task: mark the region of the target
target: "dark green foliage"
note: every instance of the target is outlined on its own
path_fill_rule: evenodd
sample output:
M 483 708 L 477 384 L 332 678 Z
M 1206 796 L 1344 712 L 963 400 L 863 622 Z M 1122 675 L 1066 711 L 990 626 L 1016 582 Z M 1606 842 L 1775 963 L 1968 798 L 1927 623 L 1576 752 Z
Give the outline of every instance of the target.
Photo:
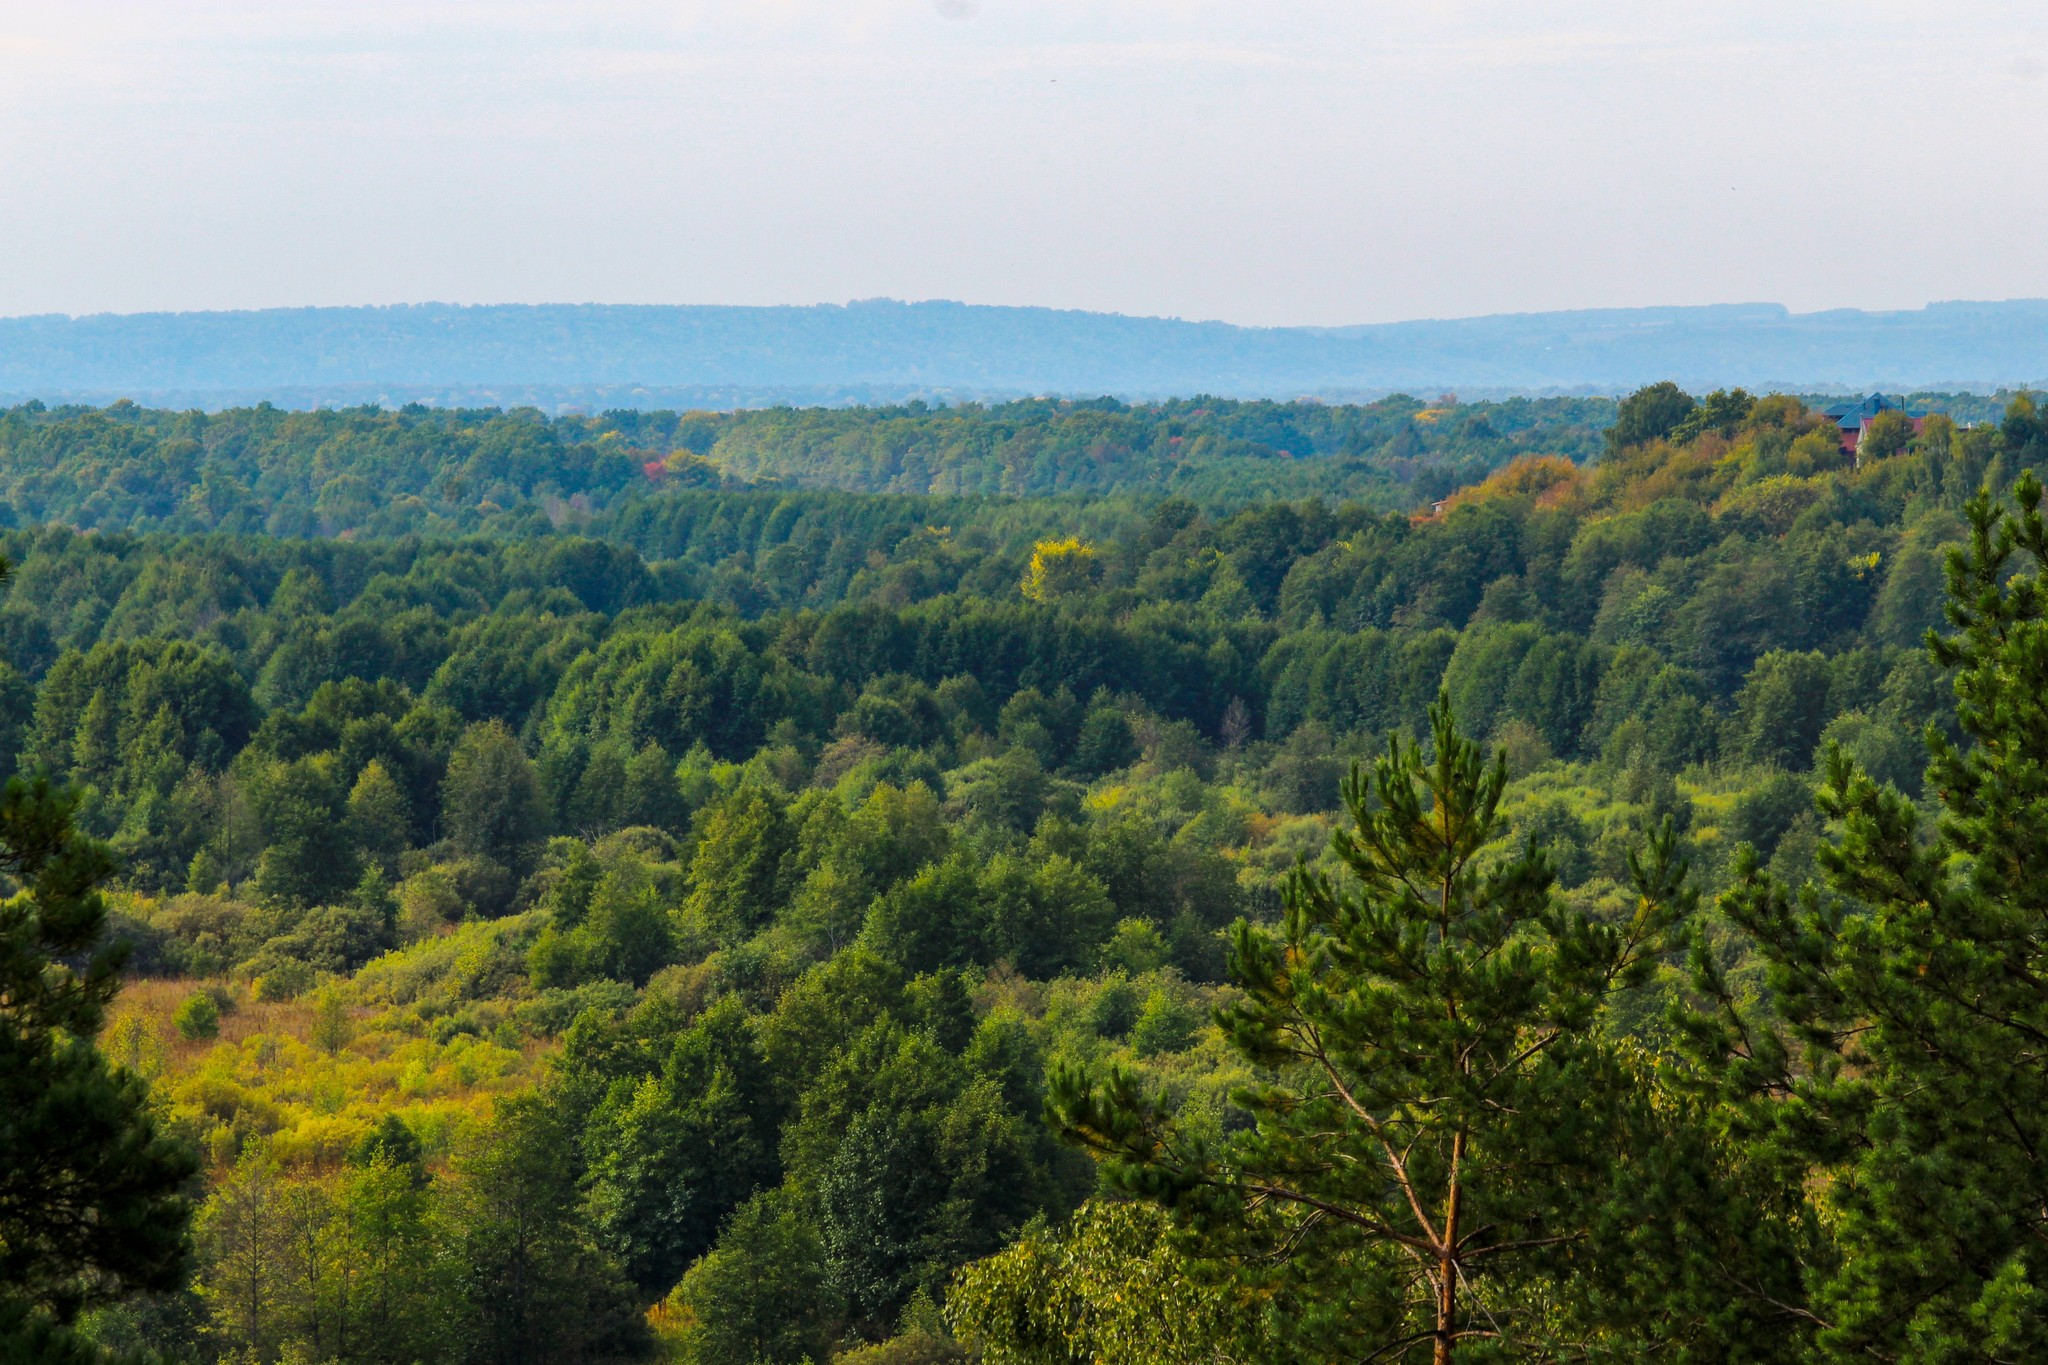
M 881 493 L 1048 494 L 1182 488 L 1196 496 L 1248 499 L 1377 493 L 1428 469 L 1439 478 L 1476 478 L 1530 446 L 1590 453 L 1613 404 L 1601 399 L 1544 399 L 1468 405 L 1465 422 L 1415 424 L 1422 402 L 1398 395 L 1366 406 L 1199 399 L 1144 405 L 1036 400 L 985 407 L 763 410 L 728 413 L 620 412 L 546 420 L 535 410 L 290 411 L 265 406 L 213 413 L 153 411 L 125 403 L 101 410 L 23 405 L 0 414 L 0 501 L 17 525 L 52 520 L 97 530 L 124 527 L 300 536 L 458 534 L 485 528 L 527 536 L 564 525 L 611 525 L 636 544 L 684 536 L 700 508 L 723 521 L 716 492 L 679 500 L 673 491 L 769 484 Z M 719 533 L 736 541 L 706 562 L 716 563 L 744 546 L 768 594 L 819 568 L 843 578 L 863 566 L 799 523 L 764 543 L 729 521 Z M 600 543 L 565 544 L 548 573 L 593 611 L 628 606 L 647 581 Z M 910 521 L 904 530 L 953 524 L 943 515 Z M 801 523 L 804 500 L 794 498 L 782 519 Z
M 1702 399 L 1667 433 L 1674 442 L 1690 441 L 1708 432 L 1727 438 L 1733 436 L 1738 428 L 1752 413 L 1757 400 L 1743 389 L 1715 390 Z M 1678 407 L 1667 395 L 1661 395 L 1654 406 L 1661 409 Z M 1624 401 L 1623 408 L 1627 410 L 1628 404 L 1650 391 L 1644 390 Z M 1656 420 L 1661 422 L 1663 415 L 1662 410 L 1656 414 Z M 1637 416 L 1648 416 L 1639 412 Z
M 776 910 L 787 902 L 797 872 L 789 859 L 796 835 L 776 792 L 748 784 L 702 814 L 697 832 L 697 849 L 691 868 L 692 894 L 684 912 L 717 942 L 734 943 L 763 927 Z
M 501 721 L 470 727 L 450 757 L 442 791 L 444 830 L 457 852 L 519 870 L 528 865 L 546 828 L 542 789 L 526 754 Z
M 2041 574 L 2048 561 L 2038 482 L 2021 479 L 2013 513 L 1982 496 L 1969 505 L 1970 541 L 1949 560 L 1950 617 L 1957 630 L 1933 645 L 1940 666 L 1954 669 L 1965 748 L 1932 731 L 1934 784 L 1943 816 L 1931 832 L 1908 800 L 1874 781 L 1839 747 L 1828 752 L 1819 802 L 1840 833 L 1818 853 L 1827 886 L 1791 892 L 1748 862 L 1724 909 L 1764 960 L 1780 1023 L 1741 1005 L 1711 953 L 1695 952 L 1700 989 L 1720 1010 L 1694 1020 L 1691 1033 L 1757 1131 L 1759 1143 L 1823 1208 L 1836 1254 L 1816 1260 L 1799 1306 L 1827 1359 L 2030 1359 L 2048 1349 L 2048 1308 L 2039 1295 L 2048 1249 L 2041 1122 L 2048 1103 L 2034 1049 L 2048 1011 L 2040 980 L 2044 883 L 2032 859 L 2048 829 L 2048 796 L 2040 769 L 2048 663 Z
M 1700 412 L 1694 399 L 1672 382 L 1663 381 L 1639 389 L 1621 401 L 1617 409 L 1615 423 L 1604 432 L 1608 451 L 1612 453 L 1674 435 L 1685 425 L 1719 425 Z M 1725 399 L 1727 395 L 1715 394 L 1715 399 Z M 1703 419 L 1700 423 L 1691 423 L 1696 416 Z
M 1042 1138 L 1028 1118 L 1006 1104 L 1000 1079 L 949 1055 L 931 1035 L 884 1023 L 869 1028 L 807 1094 L 785 1146 L 793 1180 L 815 1195 L 829 1281 L 866 1334 L 878 1339 L 916 1288 L 939 1289 L 952 1266 L 992 1251 L 1041 1204 L 1046 1195 Z
M 360 876 L 346 821 L 346 796 L 335 760 L 328 754 L 289 762 L 254 765 L 247 783 L 248 799 L 265 846 L 254 877 L 258 894 L 266 900 L 302 907 L 342 897 Z
M 466 1328 L 460 1358 L 486 1365 L 519 1365 L 630 1358 L 644 1352 L 645 1329 L 617 1263 L 594 1244 L 580 1214 L 575 1136 L 567 1115 L 537 1095 L 502 1101 L 494 1125 L 463 1161 L 463 1199 L 450 1230 L 460 1270 L 459 1307 Z
M 1038 978 L 1088 964 L 1115 921 L 1114 907 L 1101 882 L 1063 854 L 1053 853 L 1040 862 L 1005 853 L 983 860 L 964 850 L 895 887 L 874 903 L 862 939 L 880 954 L 911 972 L 1007 962 Z
M 1073 756 L 1073 766 L 1084 776 L 1098 776 L 1126 767 L 1138 757 L 1139 750 L 1129 722 L 1123 712 L 1114 706 L 1098 704 L 1090 708 L 1083 721 Z
M 1747 759 L 1796 771 L 1807 768 L 1828 717 L 1831 674 L 1828 660 L 1816 653 L 1803 654 L 1775 651 L 1757 660 L 1735 701 L 1734 748 Z
M 369 1168 L 381 1162 L 392 1166 L 415 1170 L 420 1166 L 421 1149 L 418 1139 L 396 1114 L 387 1114 L 379 1124 L 351 1147 L 348 1159 L 352 1164 Z
M 74 830 L 74 801 L 42 781 L 11 780 L 0 797 L 0 866 L 18 889 L 0 905 L 0 1326 L 0 1354 L 19 1360 L 93 1358 L 66 1330 L 81 1310 L 135 1292 L 176 1287 L 186 1269 L 188 1206 L 181 1188 L 194 1169 L 193 1155 L 160 1130 L 142 1079 L 114 1067 L 93 1047 L 126 950 L 103 940 L 105 910 L 97 888 L 113 869 L 107 849 Z
M 1813 789 L 1807 781 L 1787 773 L 1773 773 L 1738 801 L 1729 824 L 1729 833 L 1735 840 L 1751 844 L 1761 857 L 1768 859 L 1785 833 L 1799 817 L 1812 809 Z
M 775 1144 L 779 1114 L 751 1021 L 735 997 L 727 997 L 671 1042 L 656 1074 L 615 1078 L 585 1128 L 590 1209 L 599 1238 L 643 1289 L 657 1292 L 675 1284 L 689 1263 L 709 1249 L 733 1209 L 780 1175 Z

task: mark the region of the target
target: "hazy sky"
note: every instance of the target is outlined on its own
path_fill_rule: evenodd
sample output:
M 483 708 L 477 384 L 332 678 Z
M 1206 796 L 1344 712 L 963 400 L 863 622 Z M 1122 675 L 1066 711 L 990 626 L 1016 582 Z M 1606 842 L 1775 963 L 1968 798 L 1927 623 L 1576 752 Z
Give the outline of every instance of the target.
M 616 0 L 607 3 L 0 0 L 0 314 L 414 301 L 813 302 L 879 296 L 1035 304 L 1264 323 L 1339 323 L 1585 306 L 1775 300 L 1803 309 L 2048 295 L 2048 6 L 2023 0 L 1599 0 L 1369 3 L 1358 0 Z

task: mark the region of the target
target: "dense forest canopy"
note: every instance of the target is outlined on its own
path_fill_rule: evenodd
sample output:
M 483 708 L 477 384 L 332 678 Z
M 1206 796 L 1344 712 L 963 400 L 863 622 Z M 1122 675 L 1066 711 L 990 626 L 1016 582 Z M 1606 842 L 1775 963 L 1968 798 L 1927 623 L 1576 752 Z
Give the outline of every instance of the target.
M 55 521 L 92 529 L 228 530 L 286 535 L 380 535 L 494 530 L 518 536 L 616 513 L 672 489 L 776 486 L 927 495 L 1181 494 L 1209 503 L 1306 496 L 1361 497 L 1403 508 L 1481 476 L 1523 452 L 1591 454 L 1613 405 L 1605 399 L 1524 399 L 1462 406 L 1397 397 L 1362 407 L 1198 399 L 1146 405 L 1040 400 L 985 406 L 613 413 L 547 419 L 536 411 L 406 409 L 291 412 L 266 406 L 216 413 L 155 411 L 124 403 L 106 409 L 18 406 L 0 416 L 0 502 L 21 523 Z
M 1957 792 L 2005 790 L 1986 726 L 2019 724 L 1999 678 L 2032 677 L 2000 653 L 2039 625 L 2039 604 L 1995 559 L 2048 550 L 1974 497 L 2040 464 L 2048 432 L 2021 395 L 1995 421 L 1875 429 L 1859 451 L 1796 397 L 1642 395 L 1602 414 L 1589 403 L 1018 405 L 987 409 L 607 415 L 14 410 L 0 420 L 1 553 L 16 567 L 0 608 L 0 765 L 77 791 L 80 836 L 106 841 L 112 931 L 135 979 L 108 1010 L 101 1053 L 142 1079 L 204 1170 L 190 1278 L 146 1291 L 36 1301 L 23 1310 L 106 1347 L 151 1347 L 177 1359 L 616 1360 L 659 1355 L 700 1365 L 961 1360 L 2019 1358 L 2042 1333 L 2034 1215 L 1984 1215 L 1982 1254 L 1939 1285 L 1878 1263 L 1906 1218 L 1863 1054 L 1828 1071 L 1822 1051 L 1854 1032 L 1845 849 L 1908 862 L 1895 835 Z M 1376 1184 L 1304 1174 L 1397 1111 L 1416 1164 Z M 1949 1160 L 2013 1168 L 1994 1122 L 1957 1135 L 1915 1110 Z M 1966 542 L 1982 571 L 1947 570 L 1977 633 L 1936 653 L 1947 552 Z M 1527 1230 L 1458 1234 L 1424 1205 L 1456 1189 Z M 1304 1111 L 1317 1069 L 1373 1072 L 1350 1109 Z M 1795 1103 L 1833 1123 L 1836 1145 L 1774 1127 Z M 1499 1021 L 1486 1050 L 1415 1022 Z M 1438 885 L 1435 904 L 1466 908 L 1433 922 L 1399 891 Z M 1427 1081 L 1471 1106 L 1425 1123 Z M 1398 1076 L 1371 1063 L 1398 1036 L 1413 1059 Z M 1763 1038 L 1811 1051 L 1772 1073 Z M 1346 785 L 1351 761 L 1385 757 L 1366 785 Z

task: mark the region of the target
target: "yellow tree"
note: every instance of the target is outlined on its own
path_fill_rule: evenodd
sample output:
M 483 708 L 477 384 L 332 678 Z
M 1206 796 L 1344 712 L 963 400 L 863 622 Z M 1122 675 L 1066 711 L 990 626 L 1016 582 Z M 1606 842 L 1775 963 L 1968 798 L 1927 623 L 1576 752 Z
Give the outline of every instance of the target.
M 1092 545 L 1072 536 L 1066 538 L 1041 540 L 1036 544 L 1020 588 L 1025 598 L 1038 602 L 1048 602 L 1084 590 L 1093 584 L 1098 571 L 1098 553 Z

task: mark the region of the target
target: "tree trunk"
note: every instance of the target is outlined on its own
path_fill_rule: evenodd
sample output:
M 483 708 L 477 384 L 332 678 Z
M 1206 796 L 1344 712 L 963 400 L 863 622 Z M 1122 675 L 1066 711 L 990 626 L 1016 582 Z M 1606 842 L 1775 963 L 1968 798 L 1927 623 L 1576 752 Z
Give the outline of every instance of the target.
M 1461 1167 L 1466 1145 L 1466 1134 L 1461 1130 L 1454 1133 L 1444 1220 L 1439 1255 L 1438 1298 L 1433 1365 L 1452 1365 L 1453 1360 L 1459 1266 L 1458 1244 L 1462 1197 Z

